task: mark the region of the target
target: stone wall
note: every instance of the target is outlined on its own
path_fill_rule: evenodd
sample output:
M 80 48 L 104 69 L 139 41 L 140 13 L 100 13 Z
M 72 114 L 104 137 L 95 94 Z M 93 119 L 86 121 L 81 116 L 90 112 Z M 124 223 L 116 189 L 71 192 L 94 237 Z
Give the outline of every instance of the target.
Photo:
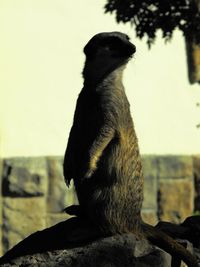
M 2 193 L 0 195 L 0 254 L 2 254 L 28 235 L 35 231 L 43 229 L 68 218 L 68 215 L 62 212 L 65 207 L 78 202 L 73 187 L 68 190 L 65 184 L 62 173 L 62 157 L 37 157 L 35 158 L 15 158 L 5 159 L 0 161 L 0 188 Z M 144 199 L 142 215 L 144 220 L 152 224 L 156 224 L 158 220 L 164 220 L 179 223 L 192 214 L 194 210 L 200 210 L 200 156 L 191 157 L 189 156 L 142 156 L 145 178 L 144 195 Z

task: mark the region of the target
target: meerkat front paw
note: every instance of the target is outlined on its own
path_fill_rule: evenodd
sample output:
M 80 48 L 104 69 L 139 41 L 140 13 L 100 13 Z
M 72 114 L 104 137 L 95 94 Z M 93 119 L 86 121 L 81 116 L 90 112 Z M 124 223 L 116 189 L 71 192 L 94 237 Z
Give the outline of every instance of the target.
M 95 169 L 89 169 L 84 176 L 84 178 L 88 179 L 91 178 L 95 171 Z
M 83 178 L 86 178 L 87 179 L 92 177 L 95 172 L 97 168 L 97 163 L 96 165 L 97 161 L 97 157 L 93 156 L 93 158 L 89 161 L 87 169 Z

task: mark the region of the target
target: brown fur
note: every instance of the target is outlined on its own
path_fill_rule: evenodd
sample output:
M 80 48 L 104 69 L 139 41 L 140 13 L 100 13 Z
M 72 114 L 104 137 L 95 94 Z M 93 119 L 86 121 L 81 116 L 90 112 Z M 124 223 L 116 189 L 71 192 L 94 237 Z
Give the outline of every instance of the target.
M 126 64 L 135 51 L 134 45 L 129 42 L 129 38 L 124 34 L 115 32 L 113 33 L 102 33 L 95 36 L 89 41 L 84 50 L 86 57 L 85 67 L 83 72 L 84 80 L 84 86 L 78 98 L 75 112 L 73 125 L 70 134 L 64 161 L 64 174 L 67 184 L 73 179 L 82 212 L 106 235 L 119 233 L 132 232 L 139 237 L 145 236 L 156 244 L 168 249 L 171 254 L 175 253 L 174 246 L 178 246 L 177 250 L 182 253 L 190 265 L 190 260 L 187 260 L 187 256 L 191 258 L 191 262 L 195 263 L 194 258 L 186 250 L 171 239 L 170 239 L 173 244 L 166 240 L 165 234 L 161 233 L 161 236 L 152 226 L 145 226 L 141 219 L 141 210 L 143 198 L 143 176 L 137 138 L 130 112 L 130 107 L 122 82 L 122 74 Z

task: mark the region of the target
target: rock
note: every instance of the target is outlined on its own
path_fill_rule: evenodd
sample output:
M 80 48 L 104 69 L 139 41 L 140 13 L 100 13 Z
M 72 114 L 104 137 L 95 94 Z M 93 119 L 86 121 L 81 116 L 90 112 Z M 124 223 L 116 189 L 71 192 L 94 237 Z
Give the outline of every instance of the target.
M 32 158 L 25 158 L 13 158 L 4 160 L 3 181 L 3 196 L 18 197 L 23 197 L 42 196 L 46 194 L 47 190 L 47 176 L 46 159 L 42 157 Z
M 8 267 L 11 266 L 50 266 L 81 267 L 85 266 L 92 267 L 103 267 L 107 266 L 112 267 L 134 267 L 132 266 L 141 267 L 170 267 L 171 258 L 168 254 L 161 250 L 152 246 L 145 240 L 138 241 L 133 234 L 125 234 L 101 238 L 92 226 L 82 223 L 76 218 L 71 218 L 52 227 L 36 233 L 30 236 L 16 246 L 2 258 L 0 260 L 0 266 Z M 80 239 L 81 236 L 84 240 L 88 237 L 86 242 L 82 240 L 81 243 L 75 240 Z M 76 233 L 78 229 L 78 234 Z
M 158 169 L 159 179 L 170 178 L 184 178 L 193 177 L 193 162 L 191 157 L 189 156 L 175 156 L 169 155 L 171 156 L 166 156 L 158 157 Z
M 23 267 L 28 266 L 49 266 L 82 267 L 86 266 L 91 267 L 103 267 L 107 266 L 112 267 L 167 267 L 171 267 L 171 261 L 175 264 L 177 264 L 172 266 L 180 266 L 180 259 L 174 257 L 171 259 L 171 256 L 167 253 L 149 244 L 145 239 L 141 240 L 137 240 L 136 236 L 133 233 L 117 235 L 108 237 L 103 237 L 95 227 L 90 222 L 83 218 L 73 217 L 54 226 L 35 233 L 31 235 L 19 243 L 12 249 L 5 254 L 0 260 L 0 266 L 4 267 L 19 266 Z M 176 227 L 186 228 L 198 224 L 199 218 L 194 218 L 192 217 L 185 221 L 186 226 L 181 225 L 179 226 L 173 224 L 167 225 L 168 232 L 171 227 L 173 233 L 176 237 L 176 232 L 177 230 L 180 237 L 185 231 L 180 230 Z M 193 247 L 187 240 L 179 240 L 179 242 L 189 249 L 192 253 Z M 194 252 L 199 256 L 199 251 L 195 248 Z M 166 226 L 165 224 L 159 223 L 160 226 Z M 181 267 L 187 266 L 182 263 Z
M 158 220 L 157 213 L 157 189 L 158 191 L 157 184 L 157 158 L 154 156 L 143 156 L 142 159 L 142 163 L 144 175 L 144 199 L 142 209 L 142 217 L 145 222 L 155 225 L 156 224 Z
M 200 180 L 200 156 L 196 156 L 198 155 L 194 156 L 193 157 L 193 167 L 194 175 L 198 178 L 196 179 Z
M 144 175 L 144 195 L 143 208 L 144 210 L 148 209 L 153 210 L 151 209 L 157 210 L 157 174 L 157 158 L 152 156 L 146 156 L 142 157 L 142 163 Z
M 142 216 L 143 221 L 149 224 L 154 225 L 157 223 L 158 223 L 158 221 L 157 214 L 155 210 L 150 210 L 150 209 L 148 210 L 142 210 L 141 214 Z
M 159 220 L 164 221 L 168 221 L 176 223 L 179 223 L 192 214 L 194 209 L 194 196 L 193 173 L 193 162 L 192 157 L 188 156 L 163 156 L 158 158 L 158 204 L 159 208 L 158 210 L 159 216 Z
M 77 203 L 77 201 L 74 187 L 73 185 L 68 188 L 67 187 L 64 180 L 63 171 L 63 157 L 47 157 L 47 169 L 49 180 L 48 190 L 47 201 L 47 211 L 50 213 L 57 213 L 62 211 L 67 206 Z
M 45 229 L 45 218 L 44 216 L 46 208 L 45 198 L 41 197 L 23 198 L 17 198 L 9 198 L 5 197 L 3 200 L 4 205 L 3 206 L 3 223 L 4 221 L 3 227 L 4 231 L 3 234 L 4 246 L 5 252 L 12 247 L 25 237 L 39 229 Z
M 142 267 L 170 267 L 170 256 L 158 249 L 153 250 L 149 253 L 149 249 L 143 251 L 139 256 L 135 256 L 141 248 L 143 244 L 137 244 L 134 237 L 128 236 L 115 237 L 107 238 L 84 247 L 68 250 L 57 251 L 49 252 L 22 257 L 1 266 L 8 267 L 13 265 L 22 267 L 29 266 L 67 267 L 106 267 L 104 266 L 113 267 Z
M 191 176 L 190 178 L 176 179 L 163 179 L 159 181 L 159 216 L 160 220 L 168 221 L 176 223 L 179 223 L 189 216 L 193 213 L 193 204 L 194 194 L 193 183 L 193 179 Z

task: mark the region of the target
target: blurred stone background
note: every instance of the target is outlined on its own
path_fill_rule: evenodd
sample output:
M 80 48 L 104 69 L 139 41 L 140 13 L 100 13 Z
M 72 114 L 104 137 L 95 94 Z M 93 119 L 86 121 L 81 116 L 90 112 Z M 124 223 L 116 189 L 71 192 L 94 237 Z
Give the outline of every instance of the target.
M 0 254 L 2 254 L 33 232 L 46 228 L 70 217 L 61 211 L 67 206 L 78 202 L 74 190 L 73 186 L 68 189 L 65 184 L 62 172 L 62 165 L 63 157 L 17 157 L 15 158 L 7 158 L 0 161 L 1 182 L 0 207 Z M 156 224 L 159 220 L 163 220 L 178 223 L 182 221 L 188 216 L 200 212 L 200 156 L 150 156 L 146 155 L 142 157 L 145 177 L 144 199 L 142 215 L 145 221 L 152 224 Z

